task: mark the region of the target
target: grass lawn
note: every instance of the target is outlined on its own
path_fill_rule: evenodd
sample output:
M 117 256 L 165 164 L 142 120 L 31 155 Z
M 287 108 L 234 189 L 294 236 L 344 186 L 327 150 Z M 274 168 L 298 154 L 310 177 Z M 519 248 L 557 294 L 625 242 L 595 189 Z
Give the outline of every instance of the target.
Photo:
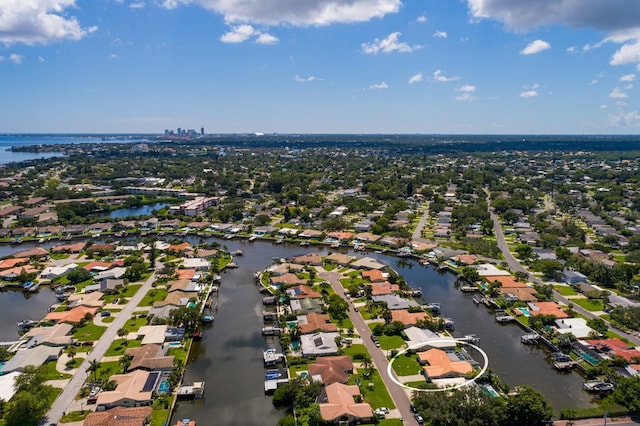
M 355 379 L 358 378 L 360 382 L 360 387 L 364 400 L 370 404 L 373 409 L 381 407 L 387 407 L 391 409 L 396 408 L 388 392 L 377 371 L 374 371 L 371 377 L 362 377 L 363 370 L 357 370 L 357 375 L 354 375 L 349 379 L 348 384 L 355 384 Z
M 80 357 L 80 358 L 76 356 L 74 359 L 72 367 L 69 368 L 73 369 L 77 368 L 81 365 L 84 360 L 84 358 Z
M 67 413 L 61 418 L 60 422 L 63 423 L 79 422 L 84 420 L 88 414 L 92 413 L 92 410 L 84 410 L 80 411 L 76 411 L 68 413 Z
M 415 388 L 420 388 L 421 385 L 423 385 L 427 384 L 426 379 L 422 381 L 416 381 L 403 383 L 407 386 Z
M 393 364 L 393 369 L 398 376 L 404 376 L 411 375 L 420 374 L 423 368 L 419 363 L 417 359 L 417 355 L 409 353 L 406 353 L 401 355 L 394 359 Z
M 154 401 L 153 405 L 153 409 L 151 417 L 150 426 L 162 426 L 166 425 L 169 419 L 169 411 L 168 407 L 171 405 L 171 401 L 167 398 L 159 398 Z
M 84 326 L 77 329 L 73 335 L 74 338 L 79 341 L 97 341 L 102 335 L 106 331 L 107 327 L 99 326 L 95 325 L 91 321 Z
M 348 317 L 338 322 L 337 323 L 340 328 L 347 329 L 354 329 L 354 327 L 352 321 Z
M 341 349 L 343 354 L 349 356 L 353 359 L 356 354 L 367 354 L 368 356 L 368 352 L 366 348 L 363 344 L 353 344 L 349 347 L 344 347 Z
M 108 362 L 104 362 L 100 363 L 100 368 L 97 373 L 98 378 L 108 378 L 115 374 L 121 374 L 123 370 L 121 366 L 118 361 L 112 361 Z M 93 379 L 93 373 L 89 373 L 89 379 Z
M 589 311 L 602 311 L 604 308 L 604 302 L 599 299 L 571 299 L 572 303 L 580 306 Z
M 124 355 L 125 350 L 129 348 L 141 347 L 142 340 L 137 340 L 115 339 L 112 343 L 108 350 L 105 352 L 105 356 L 115 356 Z
M 375 307 L 371 307 L 371 309 L 370 310 L 365 307 L 359 308 L 359 311 L 363 318 L 363 319 L 367 320 L 379 318 L 382 312 L 382 308 L 377 306 Z
M 559 285 L 554 285 L 554 290 L 555 290 L 559 293 L 564 296 L 570 296 L 577 295 L 578 293 L 575 289 L 569 286 Z
M 123 328 L 129 332 L 134 332 L 138 331 L 140 327 L 148 324 L 148 318 L 130 318 L 132 319 L 127 320 Z
M 86 280 L 75 285 L 76 291 L 78 293 L 82 292 L 83 289 L 89 285 L 95 284 L 94 283 L 93 279 L 88 279 L 90 280 Z
M 115 319 L 115 317 L 111 316 L 109 317 L 104 317 L 102 320 L 103 323 L 110 323 L 114 321 Z
M 299 364 L 297 365 L 292 365 L 289 369 L 290 378 L 291 377 L 297 377 L 298 373 L 302 372 L 303 371 L 308 371 L 308 364 Z
M 384 350 L 397 349 L 401 347 L 406 343 L 401 336 L 395 336 L 379 335 L 378 338 L 380 345 L 381 349 Z
M 164 300 L 168 293 L 169 292 L 165 289 L 152 288 L 144 297 L 138 306 L 152 306 L 154 301 L 159 301 Z
M 123 297 L 125 297 L 129 298 L 134 296 L 143 284 L 136 284 L 134 285 L 127 285 L 125 289 L 122 294 Z
M 70 257 L 70 255 L 66 253 L 50 253 L 50 258 L 54 260 L 62 260 L 66 259 Z
M 188 338 L 186 341 L 185 339 L 185 347 L 183 348 L 172 348 L 167 351 L 167 356 L 174 356 L 174 362 L 178 361 L 179 360 L 181 361 L 183 366 L 186 366 L 187 362 L 186 363 L 188 353 L 186 348 L 188 348 L 190 342 Z
M 56 361 L 50 361 L 43 364 L 43 369 L 46 374 L 46 380 L 68 379 L 72 377 L 70 374 L 63 373 L 59 373 L 56 369 Z

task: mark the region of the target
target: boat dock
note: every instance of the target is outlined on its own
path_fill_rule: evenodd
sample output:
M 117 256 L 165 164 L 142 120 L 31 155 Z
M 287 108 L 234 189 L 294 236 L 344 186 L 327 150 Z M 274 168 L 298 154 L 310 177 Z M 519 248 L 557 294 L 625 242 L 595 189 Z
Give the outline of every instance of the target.
M 289 382 L 289 378 L 283 378 L 279 379 L 265 380 L 264 385 L 264 389 L 266 394 L 269 394 L 274 392 L 278 389 L 277 388 L 284 384 Z
M 195 382 L 190 385 L 180 386 L 177 391 L 177 399 L 202 399 L 204 396 L 205 382 Z
M 460 287 L 460 290 L 464 292 L 475 292 L 479 291 L 479 288 L 477 286 L 471 285 L 464 285 Z
M 263 315 L 263 320 L 268 321 L 272 321 L 277 319 L 278 317 L 278 316 L 277 312 L 267 311 L 263 311 L 262 317 Z
M 521 337 L 521 342 L 525 344 L 534 344 L 538 342 L 540 338 L 540 335 L 536 334 L 527 334 L 522 336 Z
M 608 392 L 614 390 L 615 386 L 613 383 L 606 382 L 599 379 L 589 380 L 585 381 L 583 385 L 583 389 L 589 392 Z
M 283 362 L 285 359 L 284 354 L 276 352 L 276 350 L 274 349 L 268 349 L 263 352 L 263 357 L 264 365 L 274 365 L 278 363 Z
M 514 321 L 515 321 L 515 317 L 509 314 L 505 311 L 497 311 L 495 315 L 495 320 L 499 323 L 508 323 Z
M 282 328 L 271 326 L 264 326 L 266 327 L 262 327 L 262 334 L 265 335 L 280 335 L 282 330 L 280 329 Z

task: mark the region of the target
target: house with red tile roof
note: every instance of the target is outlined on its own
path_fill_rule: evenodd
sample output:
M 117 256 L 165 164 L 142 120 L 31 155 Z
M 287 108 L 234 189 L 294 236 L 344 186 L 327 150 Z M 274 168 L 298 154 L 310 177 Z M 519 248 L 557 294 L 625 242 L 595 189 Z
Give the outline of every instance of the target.
M 99 308 L 94 307 L 78 306 L 68 311 L 54 312 L 49 313 L 45 316 L 45 320 L 52 321 L 58 323 L 77 323 L 84 319 L 87 314 L 95 315 L 98 309 Z
M 622 357 L 629 361 L 635 357 L 640 358 L 640 351 L 617 338 L 608 338 L 610 339 L 592 340 L 585 340 L 585 342 L 598 352 L 604 353 L 611 357 L 615 355 Z
M 440 349 L 433 348 L 427 351 L 418 353 L 418 358 L 421 364 L 428 364 L 423 369 L 425 376 L 432 379 L 449 378 L 459 377 L 472 372 L 473 368 L 469 362 L 465 361 L 452 361 L 448 356 L 446 352 Z
M 387 278 L 388 274 L 386 274 L 379 270 L 375 269 L 371 270 L 367 270 L 362 272 L 362 276 L 364 279 L 368 279 L 371 283 L 378 282 L 385 282 Z
M 291 296 L 292 298 L 299 299 L 309 298 L 318 299 L 322 297 L 320 293 L 313 290 L 310 286 L 304 285 L 299 285 L 288 289 L 287 291 Z
M 321 256 L 317 253 L 309 253 L 304 255 L 295 257 L 293 258 L 293 262 L 300 264 L 307 265 L 317 266 L 321 266 L 323 262 Z
M 146 426 L 150 421 L 153 408 L 151 407 L 132 407 L 128 408 L 122 407 L 116 407 L 109 410 L 98 412 L 92 412 L 86 416 L 81 426 Z
M 298 326 L 303 334 L 312 333 L 317 331 L 330 332 L 334 332 L 338 331 L 337 324 L 331 323 L 329 315 L 327 314 L 310 313 L 306 315 L 297 316 Z
M 269 278 L 271 285 L 282 284 L 289 286 L 299 284 L 307 284 L 308 280 L 300 278 L 296 275 L 292 273 L 286 273 L 279 276 L 273 276 Z
M 527 287 L 527 283 L 523 282 L 516 281 L 514 277 L 510 275 L 504 276 L 489 276 L 485 277 L 488 283 L 497 282 L 501 285 L 502 288 L 518 288 Z
M 535 316 L 540 315 L 552 315 L 559 319 L 565 318 L 569 318 L 569 315 L 561 309 L 560 305 L 555 302 L 529 302 L 530 309 L 529 310 L 530 314 Z
M 76 242 L 78 243 L 57 245 L 51 249 L 52 252 L 61 253 L 73 253 L 71 254 L 79 253 L 83 250 L 86 245 L 86 242 Z
M 414 325 L 420 320 L 428 319 L 429 314 L 425 312 L 410 312 L 404 309 L 397 310 L 391 310 L 392 318 L 392 322 L 398 321 L 404 324 L 405 326 Z
M 38 258 L 45 257 L 49 255 L 48 251 L 40 247 L 35 247 L 35 248 L 27 250 L 12 254 L 11 257 L 14 258 L 30 258 L 34 257 Z
M 196 270 L 194 269 L 177 269 L 176 271 L 177 279 L 180 280 L 186 279 L 187 280 L 191 280 L 195 276 Z
M 347 375 L 353 372 L 353 363 L 349 356 L 330 356 L 326 357 L 319 357 L 315 363 L 308 365 L 310 376 L 320 376 L 322 382 L 325 386 L 334 383 L 346 383 L 348 378 Z
M 12 268 L 26 264 L 29 260 L 26 258 L 8 258 L 10 259 L 5 259 L 1 261 L 0 262 L 0 270 L 2 270 Z
M 342 243 L 346 243 L 347 242 L 352 238 L 353 234 L 352 232 L 342 231 L 343 232 L 337 231 L 333 232 L 331 232 L 327 234 L 327 239 L 335 241 L 338 241 Z
M 394 292 L 399 291 L 399 285 L 390 283 L 385 281 L 386 282 L 376 282 L 369 284 L 372 288 L 372 296 L 385 295 L 393 294 Z
M 355 401 L 355 398 L 360 396 L 360 391 L 357 385 L 350 386 L 339 383 L 334 383 L 325 387 L 326 398 L 327 402 L 319 404 L 321 417 L 324 421 L 331 422 L 337 422 L 345 419 L 350 423 L 367 422 L 373 418 L 373 412 L 369 403 L 359 403 Z
M 38 272 L 39 271 L 30 265 L 23 265 L 16 267 L 7 269 L 0 271 L 0 279 L 9 280 L 9 281 L 17 279 L 23 272 L 29 274 Z

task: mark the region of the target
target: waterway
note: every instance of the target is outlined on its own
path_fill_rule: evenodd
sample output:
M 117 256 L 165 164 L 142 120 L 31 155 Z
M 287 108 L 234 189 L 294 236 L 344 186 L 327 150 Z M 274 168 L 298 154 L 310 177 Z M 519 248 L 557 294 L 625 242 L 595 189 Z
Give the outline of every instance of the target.
M 41 288 L 36 292 L 25 292 L 20 289 L 13 290 L 3 289 L 0 293 L 0 325 L 0 341 L 5 342 L 18 340 L 20 336 L 18 332 L 17 322 L 24 319 L 39 320 L 45 317 L 49 307 L 56 302 L 56 293 L 48 288 Z
M 171 205 L 166 203 L 156 203 L 156 204 L 140 206 L 141 207 L 124 208 L 118 209 L 110 212 L 105 217 L 114 218 L 118 218 L 134 217 L 146 215 L 151 215 L 154 211 L 159 210 L 165 207 Z
M 270 265 L 274 257 L 285 258 L 311 251 L 326 255 L 328 249 L 305 248 L 294 245 L 275 245 L 259 241 L 206 239 L 217 242 L 231 250 L 243 250 L 244 256 L 234 258 L 240 267 L 223 272 L 218 306 L 213 327 L 205 333 L 203 340 L 194 344 L 192 355 L 185 374 L 185 383 L 204 380 L 206 384 L 205 400 L 194 402 L 180 402 L 174 414 L 172 425 L 178 418 L 188 417 L 213 422 L 217 425 L 275 425 L 282 414 L 273 408 L 270 397 L 264 395 L 263 386 L 265 372 L 262 362 L 262 351 L 273 344 L 261 336 L 262 318 L 261 296 L 254 282 L 253 273 Z M 525 332 L 515 324 L 499 325 L 485 307 L 475 305 L 469 296 L 454 287 L 455 276 L 448 273 L 439 273 L 429 266 L 423 266 L 412 260 L 400 259 L 382 254 L 367 253 L 392 267 L 405 277 L 410 286 L 420 288 L 428 302 L 441 302 L 443 316 L 455 319 L 455 335 L 476 334 L 480 339 L 479 344 L 489 355 L 489 367 L 506 383 L 512 387 L 527 384 L 544 394 L 557 413 L 564 408 L 583 408 L 591 405 L 590 396 L 582 390 L 583 378 L 576 373 L 559 373 L 550 365 L 547 351 L 541 347 L 521 345 L 520 338 Z M 29 315 L 34 319 L 43 317 L 52 301 L 40 297 L 53 292 L 43 289 L 27 301 L 22 294 L 0 293 L 0 317 L 0 322 L 9 333 L 1 339 L 8 340 L 15 338 L 15 323 Z M 19 246 L 0 246 L 0 257 L 32 247 L 34 243 L 24 243 Z M 188 237 L 193 244 L 201 240 L 196 237 Z M 363 256 L 361 252 L 347 252 L 352 255 Z M 49 247 L 56 243 L 46 242 Z

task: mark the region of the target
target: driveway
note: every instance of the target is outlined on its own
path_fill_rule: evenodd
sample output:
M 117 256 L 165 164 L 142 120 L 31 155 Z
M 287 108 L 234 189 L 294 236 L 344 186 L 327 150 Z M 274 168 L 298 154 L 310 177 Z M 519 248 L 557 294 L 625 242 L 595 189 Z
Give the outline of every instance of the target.
M 88 377 L 87 369 L 91 361 L 95 360 L 100 361 L 113 341 L 118 338 L 117 331 L 123 327 L 145 295 L 152 288 L 152 284 L 156 278 L 156 271 L 162 268 L 162 264 L 158 263 L 156 269 L 124 307 L 112 323 L 109 323 L 107 329 L 99 340 L 94 345 L 92 351 L 87 354 L 87 356 L 74 375 L 55 401 L 47 414 L 47 422 L 57 423 L 63 415 L 69 408 L 72 404 L 76 396 Z
M 405 425 L 410 425 L 414 426 L 418 425 L 413 416 L 410 409 L 410 400 L 405 390 L 393 382 L 390 378 L 387 371 L 389 362 L 382 350 L 374 345 L 371 339 L 372 334 L 369 328 L 359 313 L 355 311 L 351 302 L 348 314 L 356 330 L 359 335 L 382 379 Z M 341 274 L 337 272 L 330 272 L 322 270 L 318 268 L 319 272 L 318 276 L 323 279 L 329 282 L 336 294 L 346 300 L 344 289 L 339 281 Z

